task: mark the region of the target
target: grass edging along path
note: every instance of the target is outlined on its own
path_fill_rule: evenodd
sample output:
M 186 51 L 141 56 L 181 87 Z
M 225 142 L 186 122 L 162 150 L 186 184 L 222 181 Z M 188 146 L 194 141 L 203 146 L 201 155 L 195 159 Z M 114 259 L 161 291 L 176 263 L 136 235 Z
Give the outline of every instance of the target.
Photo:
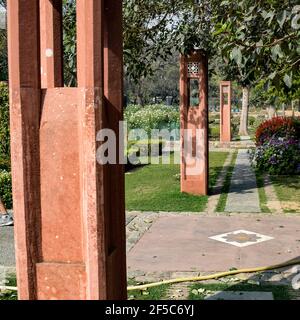
M 126 174 L 126 211 L 155 211 L 178 212 L 200 212 L 204 211 L 208 200 L 208 196 L 197 196 L 180 192 L 180 165 L 172 163 L 167 165 L 163 164 L 157 164 L 148 165 L 130 172 Z M 227 152 L 210 152 L 209 158 L 210 168 L 209 176 L 210 184 L 210 189 L 214 186 L 221 171 L 228 154 Z
M 203 300 L 206 296 L 215 292 L 222 291 L 229 291 L 248 292 L 252 291 L 257 292 L 272 292 L 273 294 L 274 300 L 289 300 L 293 299 L 293 295 L 289 286 L 281 285 L 268 285 L 260 284 L 256 285 L 242 282 L 235 284 L 219 283 L 205 284 L 197 283 L 191 286 L 189 291 L 189 295 L 188 300 Z
M 232 157 L 230 164 L 227 171 L 223 187 L 222 186 L 221 192 L 218 203 L 216 207 L 216 212 L 224 212 L 226 205 L 228 194 L 228 193 L 230 189 L 231 180 L 233 172 L 237 157 L 238 153 L 236 150 Z
M 128 294 L 128 299 L 131 300 L 159 300 L 166 299 L 167 294 L 168 290 L 170 287 L 170 285 L 162 285 L 158 287 L 149 288 L 146 290 L 139 290 L 129 291 Z M 129 286 L 133 286 L 139 284 L 135 281 L 129 279 L 128 284 Z
M 268 207 L 267 205 L 268 201 L 267 196 L 265 190 L 264 177 L 260 172 L 256 171 L 255 170 L 257 186 L 259 197 L 260 206 L 262 214 L 263 213 L 271 213 L 271 211 Z
M 300 213 L 300 175 L 294 175 L 292 176 L 270 176 L 273 185 L 277 195 L 279 201 L 284 212 L 289 213 Z

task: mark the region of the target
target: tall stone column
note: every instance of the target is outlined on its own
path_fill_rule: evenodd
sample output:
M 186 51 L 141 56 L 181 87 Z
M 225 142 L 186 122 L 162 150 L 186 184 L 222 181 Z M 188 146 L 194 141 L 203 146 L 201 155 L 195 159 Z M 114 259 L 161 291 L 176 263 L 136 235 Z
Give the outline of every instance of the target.
M 180 103 L 181 125 L 181 191 L 184 192 L 199 195 L 207 195 L 208 193 L 208 102 L 208 60 L 205 52 L 198 50 L 187 56 L 182 56 L 180 66 Z
M 93 299 L 126 299 L 126 291 L 124 181 L 123 166 L 101 165 L 96 160 L 97 149 L 101 143 L 97 141 L 97 134 L 101 129 L 108 128 L 116 131 L 118 142 L 118 122 L 122 115 L 122 49 L 122 19 L 121 6 L 102 0 L 77 0 L 77 24 L 78 88 L 63 87 L 62 75 L 61 18 L 61 5 L 60 1 L 48 0 L 33 0 L 15 0 L 8 2 L 9 32 L 9 54 L 13 188 L 18 287 L 20 299 Z M 107 68 L 107 61 L 113 61 L 114 67 Z M 47 28 L 47 34 L 40 34 L 40 28 Z
M 231 140 L 231 101 L 232 93 L 231 82 L 229 81 L 221 81 L 220 86 L 220 141 L 223 142 L 230 142 Z

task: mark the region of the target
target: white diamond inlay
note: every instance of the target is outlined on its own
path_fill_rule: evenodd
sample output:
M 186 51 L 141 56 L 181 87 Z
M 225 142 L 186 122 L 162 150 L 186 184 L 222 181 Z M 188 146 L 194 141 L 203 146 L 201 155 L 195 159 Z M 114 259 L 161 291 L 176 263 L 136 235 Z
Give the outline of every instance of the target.
M 210 237 L 208 238 L 218 241 L 239 247 L 244 247 L 252 245 L 266 241 L 274 239 L 274 238 L 269 236 L 263 235 L 258 233 L 245 230 L 236 230 L 238 231 L 234 231 Z

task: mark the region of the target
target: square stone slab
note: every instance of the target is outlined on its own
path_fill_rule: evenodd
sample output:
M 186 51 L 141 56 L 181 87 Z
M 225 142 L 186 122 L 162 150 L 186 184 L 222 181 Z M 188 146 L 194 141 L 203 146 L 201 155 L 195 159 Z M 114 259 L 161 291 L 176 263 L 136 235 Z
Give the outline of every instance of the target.
M 284 216 L 265 216 L 261 214 L 248 217 L 239 215 L 231 216 L 172 215 L 160 217 L 130 251 L 127 259 L 129 271 L 141 270 L 147 272 L 188 272 L 192 271 L 207 272 L 227 271 L 233 268 L 251 268 L 278 264 L 300 258 L 300 217 Z M 273 240 L 260 242 L 253 245 L 242 247 L 232 245 L 209 238 L 214 236 L 229 233 L 235 230 L 247 230 L 274 238 Z
M 261 292 L 241 291 L 218 291 L 204 298 L 204 300 L 274 300 L 272 292 Z
M 239 230 L 231 232 L 222 234 L 211 237 L 209 238 L 211 239 L 225 243 L 239 247 L 245 247 L 251 245 L 274 239 L 275 238 L 271 237 L 257 233 L 245 230 Z

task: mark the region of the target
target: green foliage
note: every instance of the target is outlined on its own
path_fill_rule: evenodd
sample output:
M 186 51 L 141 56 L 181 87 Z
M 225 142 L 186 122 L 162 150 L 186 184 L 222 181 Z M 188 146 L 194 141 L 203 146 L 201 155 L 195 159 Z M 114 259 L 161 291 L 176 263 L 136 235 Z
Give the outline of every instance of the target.
M 300 212 L 300 175 L 295 175 L 289 176 L 283 175 L 285 176 L 271 176 L 272 183 L 275 189 L 278 199 L 280 200 L 282 209 L 286 212 L 295 213 Z
M 252 151 L 251 156 L 252 165 L 255 166 L 258 171 L 267 172 L 271 174 L 279 175 L 300 174 L 300 124 L 299 120 L 291 118 L 282 118 L 278 117 L 264 122 L 258 128 L 256 134 L 256 141 L 257 147 Z
M 7 81 L 8 79 L 8 66 L 7 47 L 7 31 L 5 30 L 0 30 L 0 81 Z
M 230 190 L 231 180 L 233 172 L 237 157 L 238 153 L 236 150 L 232 157 L 226 173 L 225 180 L 221 190 L 221 192 L 218 203 L 216 208 L 216 212 L 224 212 L 225 210 L 226 205 L 229 191 Z
M 206 50 L 210 48 L 211 26 L 209 18 L 210 14 L 210 0 L 203 0 L 198 4 L 193 0 L 177 0 L 173 1 L 165 0 L 158 1 L 154 0 L 123 0 L 124 32 L 124 55 L 127 75 L 128 73 L 132 79 L 138 80 L 146 76 L 153 74 L 153 64 L 159 58 L 166 60 L 174 51 L 189 52 L 196 46 Z
M 220 127 L 219 125 L 217 126 L 210 126 L 209 129 L 209 138 L 213 140 L 219 140 L 220 138 Z
M 280 0 L 264 1 L 256 0 L 245 0 L 241 1 L 224 1 L 220 3 L 217 14 L 214 17 L 214 33 L 216 37 L 221 56 L 227 60 L 228 64 L 237 68 L 237 73 L 244 84 L 253 82 L 263 78 L 268 78 L 268 81 L 278 88 L 286 87 L 291 88 L 294 75 L 299 74 L 300 53 L 299 48 L 300 27 L 299 22 L 300 7 L 298 5 L 300 1 Z
M 63 34 L 64 56 L 64 81 L 67 86 L 75 86 L 77 81 L 77 64 L 76 31 L 76 0 L 63 0 Z
M 165 141 L 161 139 L 146 139 L 148 140 L 128 141 L 127 148 L 127 155 L 129 162 L 130 163 L 126 166 L 129 168 L 133 167 L 133 166 L 142 164 L 144 162 L 149 163 L 149 157 L 157 157 L 162 155 L 163 148 L 165 143 Z M 140 157 L 137 160 L 136 157 Z
M 130 103 L 137 104 L 146 104 L 153 103 L 153 98 L 159 98 L 162 102 L 166 102 L 167 96 L 172 96 L 172 104 L 179 104 L 179 57 L 178 53 L 174 54 L 168 58 L 164 62 L 160 57 L 155 61 L 152 66 L 153 70 L 153 75 L 141 78 L 139 81 L 134 81 L 127 73 L 125 76 L 125 93 L 127 96 Z
M 158 287 L 149 288 L 146 290 L 141 290 L 143 291 L 137 290 L 130 291 L 129 290 L 128 295 L 129 300 L 161 300 L 165 298 L 169 288 L 170 288 L 170 285 L 162 285 Z M 128 281 L 128 286 L 135 286 L 139 284 L 140 286 L 140 284 L 135 281 L 131 280 Z
M 0 197 L 4 204 L 7 209 L 12 209 L 12 186 L 11 173 L 3 170 L 1 171 L 0 172 Z
M 9 99 L 8 88 L 7 84 L 2 82 L 1 84 L 0 82 L 0 167 L 2 167 L 5 163 L 9 164 L 10 152 L 10 141 L 9 118 Z M 7 166 L 3 168 L 7 169 Z
M 267 172 L 273 175 L 288 175 L 300 173 L 299 167 L 300 161 L 300 151 L 298 143 L 290 143 L 286 140 L 283 140 L 257 147 L 251 156 L 252 163 L 258 171 Z
M 179 115 L 179 111 L 177 107 L 173 107 L 162 105 L 148 105 L 143 107 L 136 105 L 130 105 L 125 109 L 124 118 L 128 123 L 128 129 L 141 129 L 145 130 L 150 135 L 152 129 L 169 129 L 167 130 L 179 129 L 180 123 Z
M 177 178 L 180 174 L 180 164 L 173 164 L 172 156 L 170 165 L 163 164 L 154 165 L 148 165 L 127 174 L 126 175 L 126 209 L 129 210 L 154 211 L 166 211 L 189 212 L 203 212 L 207 202 L 208 196 L 197 196 L 180 192 L 180 179 Z M 222 168 L 228 153 L 222 152 L 211 152 L 209 157 L 210 175 L 210 188 L 213 187 Z
M 293 138 L 300 142 L 300 118 L 279 117 L 275 117 L 271 119 L 266 121 L 265 121 L 257 128 L 256 133 L 256 145 L 262 145 L 266 143 L 270 143 L 275 137 L 276 139 L 283 138 Z

